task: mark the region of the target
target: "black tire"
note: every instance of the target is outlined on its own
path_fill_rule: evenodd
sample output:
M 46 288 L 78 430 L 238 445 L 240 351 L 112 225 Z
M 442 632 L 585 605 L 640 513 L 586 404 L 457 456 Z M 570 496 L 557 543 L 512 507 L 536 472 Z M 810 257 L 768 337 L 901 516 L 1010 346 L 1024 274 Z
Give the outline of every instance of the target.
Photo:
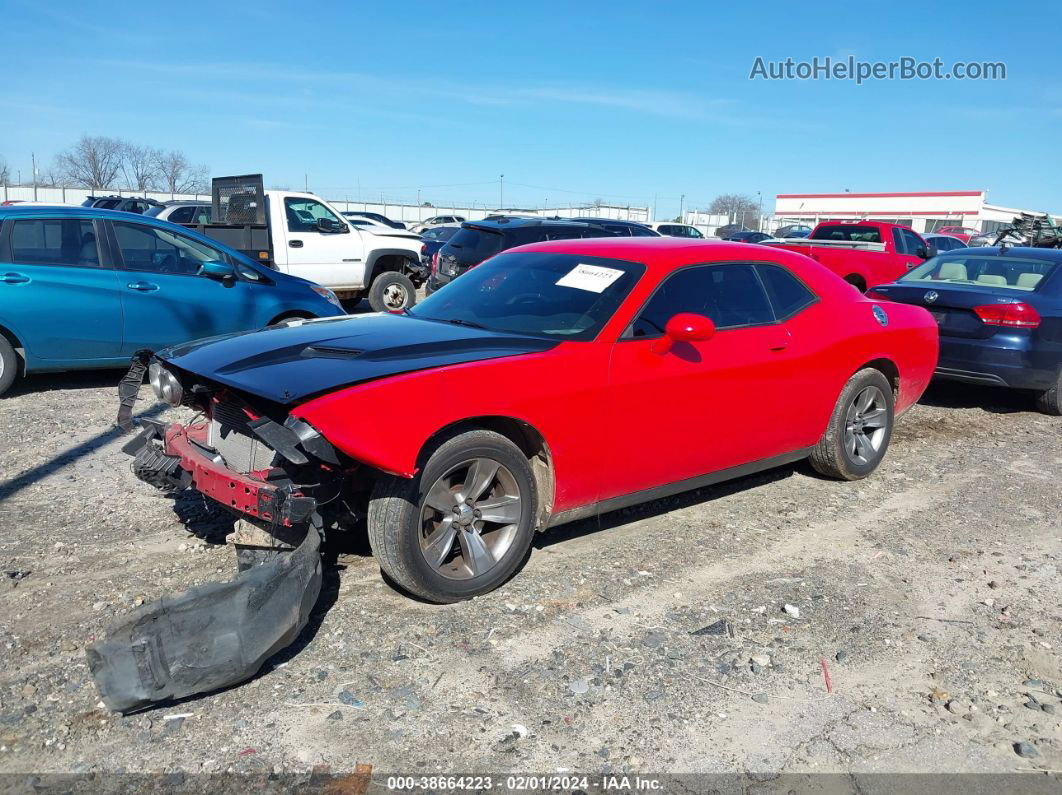
M 10 343 L 4 336 L 0 335 L 0 395 L 3 395 L 14 383 L 18 376 L 20 367 L 19 357 Z
M 1053 387 L 1041 393 L 1037 397 L 1037 406 L 1040 411 L 1046 414 L 1054 416 L 1062 416 L 1062 370 L 1060 372 Z M 2 387 L 0 387 L 0 392 L 2 392 Z
M 371 308 L 376 312 L 387 312 L 411 308 L 416 302 L 416 289 L 411 281 L 406 275 L 393 271 L 386 271 L 377 275 L 370 286 L 368 297 Z M 400 303 L 393 297 L 400 292 L 405 293 Z
M 383 572 L 402 588 L 419 597 L 437 603 L 451 603 L 471 598 L 494 590 L 509 579 L 527 556 L 533 535 L 537 504 L 536 484 L 529 461 L 520 449 L 504 436 L 488 430 L 473 430 L 451 437 L 436 448 L 418 476 L 414 480 L 384 475 L 375 484 L 369 501 L 367 524 L 370 547 Z M 482 574 L 464 579 L 451 579 L 433 568 L 421 550 L 422 524 L 421 516 L 427 490 L 448 472 L 463 462 L 478 458 L 488 458 L 502 465 L 512 474 L 520 491 L 520 517 L 508 548 L 496 563 Z
M 857 480 L 865 477 L 876 469 L 887 451 L 893 429 L 895 408 L 892 387 L 888 380 L 879 370 L 867 368 L 858 372 L 847 382 L 840 395 L 826 431 L 816 446 L 809 459 L 813 468 L 822 475 L 843 480 Z M 846 442 L 849 414 L 856 400 L 872 387 L 876 387 L 883 402 L 884 414 L 880 416 L 883 426 L 879 437 L 876 428 L 869 436 L 877 446 L 870 448 L 872 453 L 861 457 L 850 449 Z

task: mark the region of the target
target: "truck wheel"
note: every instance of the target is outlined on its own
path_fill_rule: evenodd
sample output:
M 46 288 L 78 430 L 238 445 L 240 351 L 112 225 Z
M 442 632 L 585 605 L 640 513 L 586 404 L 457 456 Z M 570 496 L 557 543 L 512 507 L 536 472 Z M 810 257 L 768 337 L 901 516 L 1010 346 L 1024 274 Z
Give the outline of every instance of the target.
M 370 546 L 382 570 L 401 587 L 420 597 L 438 603 L 456 602 L 492 591 L 508 580 L 526 557 L 532 539 L 537 497 L 535 481 L 529 462 L 521 450 L 504 436 L 488 430 L 475 430 L 457 435 L 437 447 L 416 479 L 386 476 L 377 480 L 370 498 L 367 523 Z
M 857 274 L 850 274 L 843 279 L 857 289 L 861 294 L 866 292 L 867 288 L 865 280 Z
M 1046 414 L 1057 416 L 1062 416 L 1062 372 L 1060 372 L 1053 387 L 1039 394 L 1037 398 L 1037 405 L 1040 411 Z M 0 391 L 2 391 L 2 386 L 0 386 Z
M 14 349 L 8 340 L 0 334 L 0 395 L 2 395 L 12 386 L 18 375 L 19 365 L 19 359 Z
M 371 308 L 376 312 L 392 312 L 412 307 L 416 301 L 416 290 L 411 280 L 403 274 L 392 271 L 386 271 L 378 275 L 373 281 L 370 288 L 368 297 Z
M 809 458 L 812 467 L 821 474 L 843 480 L 857 480 L 865 477 L 875 470 L 883 458 L 890 442 L 894 419 L 894 398 L 892 388 L 885 376 L 877 369 L 867 368 L 856 373 L 847 383 L 841 393 L 826 431 Z

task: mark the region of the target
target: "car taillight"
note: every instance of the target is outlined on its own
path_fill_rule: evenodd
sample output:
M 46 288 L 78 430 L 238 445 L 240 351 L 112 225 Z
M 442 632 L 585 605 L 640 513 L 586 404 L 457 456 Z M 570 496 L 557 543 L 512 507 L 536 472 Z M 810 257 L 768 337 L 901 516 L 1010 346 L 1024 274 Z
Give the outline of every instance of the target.
M 984 324 L 994 326 L 1024 328 L 1035 328 L 1040 325 L 1041 317 L 1033 307 L 1023 302 L 982 305 L 973 307 L 974 312 Z
M 439 251 L 433 253 L 431 260 L 431 270 L 434 275 L 437 271 L 438 263 Z
M 421 250 L 421 254 L 423 255 L 427 253 L 427 248 L 426 244 L 422 244 Z

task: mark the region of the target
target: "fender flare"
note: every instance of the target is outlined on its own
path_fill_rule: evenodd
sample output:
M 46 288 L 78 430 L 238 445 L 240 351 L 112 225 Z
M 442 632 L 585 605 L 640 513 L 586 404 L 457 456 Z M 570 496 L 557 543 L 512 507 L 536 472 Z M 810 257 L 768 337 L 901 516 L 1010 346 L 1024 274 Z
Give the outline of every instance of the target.
M 418 256 L 412 251 L 408 249 L 396 248 L 379 248 L 372 250 L 366 260 L 366 288 L 370 287 L 377 275 L 385 269 L 378 268 L 378 264 L 382 258 L 390 256 L 397 256 L 409 261 L 416 262 Z

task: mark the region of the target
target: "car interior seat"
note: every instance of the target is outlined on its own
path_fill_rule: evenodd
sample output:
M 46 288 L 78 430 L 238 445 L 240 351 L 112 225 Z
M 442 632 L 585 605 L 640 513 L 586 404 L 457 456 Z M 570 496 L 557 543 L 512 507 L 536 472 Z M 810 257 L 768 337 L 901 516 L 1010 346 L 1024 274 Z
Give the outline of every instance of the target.
M 1004 276 L 995 274 L 981 274 L 976 279 L 977 283 L 1000 286 L 1007 286 L 1008 282 Z
M 83 266 L 94 265 L 99 265 L 98 253 L 95 234 L 91 232 L 87 232 L 82 237 L 78 257 L 78 264 Z
M 961 263 L 949 263 L 941 264 L 938 274 L 938 279 L 952 281 L 968 281 L 968 272 L 966 266 Z
M 1016 283 L 1016 286 L 1031 289 L 1036 287 L 1043 278 L 1043 274 L 1027 272 L 1018 275 Z

